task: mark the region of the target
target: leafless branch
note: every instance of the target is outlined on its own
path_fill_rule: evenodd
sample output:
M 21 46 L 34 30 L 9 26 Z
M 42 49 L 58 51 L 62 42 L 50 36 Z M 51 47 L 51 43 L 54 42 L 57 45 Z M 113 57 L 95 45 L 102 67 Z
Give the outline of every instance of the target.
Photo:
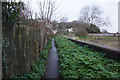
M 94 6 L 90 7 L 91 6 L 87 6 L 82 9 L 80 15 L 81 13 L 79 20 L 82 22 L 89 24 L 93 24 L 99 27 L 108 26 L 110 26 L 110 20 L 109 22 L 108 18 L 103 18 L 101 14 L 102 14 L 102 12 L 98 6 Z

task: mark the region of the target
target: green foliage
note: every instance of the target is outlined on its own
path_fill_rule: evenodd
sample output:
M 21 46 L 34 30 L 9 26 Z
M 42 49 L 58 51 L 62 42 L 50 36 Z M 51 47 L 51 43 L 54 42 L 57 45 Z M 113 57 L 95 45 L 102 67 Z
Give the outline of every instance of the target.
M 2 70 L 3 74 L 6 74 L 3 76 L 8 77 L 8 69 L 7 64 L 5 51 L 6 49 L 10 44 L 10 42 L 6 39 L 8 38 L 4 38 L 2 41 L 2 65 L 3 69 L 2 67 L 3 72 Z
M 23 3 L 21 2 L 16 3 L 18 2 L 3 2 L 2 5 L 2 21 L 3 27 L 4 29 L 8 29 L 11 30 L 13 26 L 20 23 L 20 16 L 21 10 L 25 9 L 23 7 Z
M 45 65 L 47 60 L 46 61 L 48 54 L 48 52 L 51 47 L 51 43 L 52 39 L 49 40 L 49 41 L 42 52 L 41 53 L 39 60 L 37 62 L 33 62 L 32 65 L 32 70 L 22 76 L 16 75 L 18 76 L 13 77 L 16 79 L 18 78 L 21 79 L 33 79 L 38 78 L 39 79 L 43 78 L 46 71 L 46 69 Z
M 16 3 L 18 2 L 2 2 L 2 27 L 3 25 L 2 30 L 3 37 L 2 46 L 2 57 L 3 71 L 3 77 L 9 77 L 8 74 L 9 76 L 8 70 L 6 56 L 6 52 L 5 54 L 6 48 L 8 48 L 9 45 L 12 45 L 13 46 L 13 50 L 16 51 L 16 50 L 13 44 L 12 43 L 12 39 L 10 37 L 12 30 L 14 26 L 15 25 L 20 23 L 20 14 L 22 9 L 23 9 L 22 5 L 24 4 L 20 2 Z
M 98 52 L 96 52 L 92 51 L 85 46 L 86 47 L 81 47 L 78 45 L 77 45 L 69 40 L 65 38 L 64 38 L 61 36 L 57 36 L 56 38 L 55 36 L 55 40 L 57 47 L 58 54 L 59 58 L 60 66 L 60 71 L 61 75 L 64 79 L 77 78 L 77 79 L 84 78 L 120 78 L 120 64 L 116 62 L 105 57 L 104 56 L 104 55 Z

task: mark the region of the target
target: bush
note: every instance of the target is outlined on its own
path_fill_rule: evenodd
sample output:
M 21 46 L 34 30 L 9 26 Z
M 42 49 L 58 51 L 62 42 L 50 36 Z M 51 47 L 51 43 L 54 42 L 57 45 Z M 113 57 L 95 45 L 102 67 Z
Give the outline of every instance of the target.
M 75 35 L 78 36 L 87 36 L 87 34 L 88 34 L 86 30 L 82 29 L 83 30 L 80 29 L 79 31 L 75 32 Z
M 86 29 L 88 33 L 100 33 L 100 29 L 95 25 L 91 24 L 91 26 L 86 26 Z

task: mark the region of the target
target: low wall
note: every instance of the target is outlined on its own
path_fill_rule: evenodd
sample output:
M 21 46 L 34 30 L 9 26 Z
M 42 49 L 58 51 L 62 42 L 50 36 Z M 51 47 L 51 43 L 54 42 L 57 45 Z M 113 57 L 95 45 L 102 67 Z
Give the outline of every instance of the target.
M 79 41 L 72 39 L 68 38 L 68 40 L 70 40 L 75 43 L 81 46 L 83 46 L 87 45 L 88 47 L 89 48 L 93 50 L 94 51 L 100 52 L 104 54 L 105 52 L 106 55 L 104 56 L 110 59 L 112 59 L 118 62 L 120 62 L 120 50 L 113 49 L 102 46 L 89 43 L 81 41 Z
M 40 52 L 44 47 L 47 43 L 49 37 L 46 30 L 44 29 L 40 29 L 28 27 L 15 27 L 12 32 L 9 36 L 9 39 L 6 43 L 5 41 L 6 46 L 8 43 L 8 45 L 5 49 L 3 53 L 3 54 L 5 58 L 5 60 L 3 60 L 4 65 L 3 66 L 3 77 L 7 77 L 11 78 L 18 74 L 18 73 L 22 75 L 23 74 L 27 72 L 31 69 L 31 66 L 32 62 L 37 61 L 40 55 Z M 7 31 L 6 32 L 7 34 Z

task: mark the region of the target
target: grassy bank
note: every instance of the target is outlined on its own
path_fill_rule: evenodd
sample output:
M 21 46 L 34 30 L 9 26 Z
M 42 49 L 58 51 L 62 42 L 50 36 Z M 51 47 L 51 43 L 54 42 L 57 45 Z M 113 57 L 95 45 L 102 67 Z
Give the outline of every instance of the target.
M 79 40 L 91 43 L 104 46 L 109 48 L 118 49 L 119 49 L 119 45 L 118 44 L 119 40 L 118 37 L 110 36 L 73 36 L 75 37 L 70 37 L 68 38 L 72 38 L 76 40 Z M 67 37 L 66 35 L 65 37 Z
M 84 78 L 120 78 L 120 64 L 112 60 L 108 59 L 103 55 L 100 53 L 91 51 L 91 50 L 86 47 L 81 47 L 70 41 L 65 38 L 61 37 L 62 36 L 57 36 L 56 38 L 55 36 L 55 41 L 57 46 L 58 56 L 59 54 L 60 70 L 61 75 L 64 79 L 77 78 L 77 79 Z

